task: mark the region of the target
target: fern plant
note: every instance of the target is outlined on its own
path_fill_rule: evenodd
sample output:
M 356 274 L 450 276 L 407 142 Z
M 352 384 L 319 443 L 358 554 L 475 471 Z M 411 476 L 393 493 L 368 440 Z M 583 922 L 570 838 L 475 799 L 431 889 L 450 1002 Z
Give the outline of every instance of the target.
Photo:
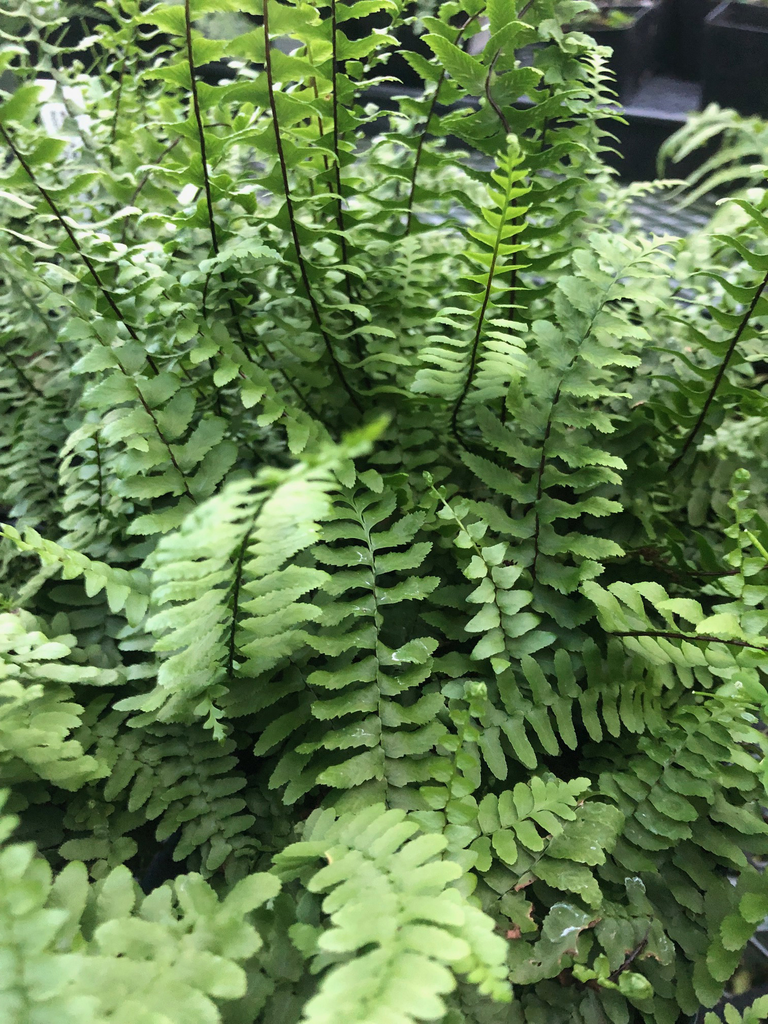
M 0 781 L 4 803 L 0 873 L 3 1021 L 409 1024 L 420 1020 L 458 1024 L 683 1024 L 715 1006 L 768 905 L 763 715 L 768 654 L 768 512 L 749 429 L 764 416 L 762 382 L 754 376 L 766 306 L 768 198 L 754 191 L 696 240 L 646 239 L 627 214 L 629 196 L 604 165 L 614 108 L 605 52 L 570 26 L 590 5 L 582 0 L 448 0 L 417 11 L 398 0 L 102 0 L 88 12 L 93 36 L 73 43 L 65 4 L 2 3 L 0 138 L 5 151 L 0 188 L 0 490 L 2 505 L 0 640 Z M 425 85 L 376 107 L 399 30 L 415 21 L 431 57 L 405 55 Z M 479 54 L 467 44 L 487 21 L 490 37 Z M 224 15 L 234 39 L 210 29 Z
M 686 205 L 709 193 L 725 187 L 760 187 L 763 177 L 762 171 L 766 161 L 766 122 L 758 117 L 746 117 L 731 109 L 723 109 L 711 102 L 703 111 L 693 114 L 684 126 L 671 135 L 661 146 L 658 157 L 659 170 L 663 170 L 670 163 L 677 163 L 706 146 L 708 151 L 718 146 L 688 177 L 682 203 Z

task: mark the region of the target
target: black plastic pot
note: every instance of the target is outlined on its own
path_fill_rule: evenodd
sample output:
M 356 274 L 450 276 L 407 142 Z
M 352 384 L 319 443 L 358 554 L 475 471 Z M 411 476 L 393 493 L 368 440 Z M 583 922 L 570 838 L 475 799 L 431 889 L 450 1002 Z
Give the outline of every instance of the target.
M 655 70 L 658 62 L 658 47 L 661 12 L 660 5 L 629 5 L 611 8 L 631 17 L 632 21 L 624 26 L 613 28 L 585 25 L 573 26 L 592 36 L 598 44 L 612 47 L 613 51 L 609 64 L 616 77 L 616 87 L 620 99 L 625 102 L 635 94 L 645 76 Z
M 704 24 L 705 17 L 717 7 L 719 0 L 677 0 L 671 34 L 672 54 L 669 61 L 669 70 L 680 78 L 697 81 L 702 77 L 702 51 Z
M 658 26 L 656 50 L 656 59 L 657 69 L 668 74 L 675 74 L 678 61 L 677 27 L 678 7 L 678 0 L 658 0 Z
M 704 23 L 702 55 L 702 101 L 704 105 L 714 101 L 724 107 L 732 107 L 742 114 L 768 116 L 768 6 L 725 1 L 707 16 Z

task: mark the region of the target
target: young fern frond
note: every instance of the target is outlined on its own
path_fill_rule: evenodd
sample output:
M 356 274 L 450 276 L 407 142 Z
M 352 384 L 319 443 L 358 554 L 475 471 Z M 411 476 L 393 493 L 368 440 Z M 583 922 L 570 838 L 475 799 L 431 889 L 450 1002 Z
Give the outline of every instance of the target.
M 469 256 L 480 272 L 467 278 L 482 288 L 480 306 L 476 315 L 477 323 L 472 340 L 469 365 L 465 383 L 451 413 L 452 429 L 456 434 L 459 414 L 472 385 L 480 348 L 480 342 L 486 332 L 489 310 L 506 308 L 509 319 L 513 318 L 516 293 L 512 288 L 506 305 L 497 301 L 493 293 L 499 286 L 495 276 L 506 271 L 518 272 L 517 254 L 526 248 L 519 241 L 528 207 L 519 206 L 515 201 L 527 195 L 529 188 L 524 184 L 525 172 L 521 167 L 524 158 L 518 149 L 516 141 L 510 137 L 508 154 L 498 162 L 499 170 L 490 176 L 502 191 L 496 192 L 489 189 L 489 197 L 495 206 L 495 210 L 482 209 L 482 215 L 491 230 L 476 231 L 470 228 L 468 235 L 487 248 L 490 252 Z M 497 349 L 495 355 L 509 358 L 509 342 L 506 347 Z M 510 371 L 514 374 L 518 367 L 513 364 Z M 502 336 L 500 340 L 503 344 L 506 339 Z
M 123 700 L 117 709 L 143 712 L 136 724 L 149 721 L 190 721 L 205 715 L 216 739 L 226 733 L 218 700 L 238 675 L 259 676 L 305 644 L 306 634 L 296 627 L 318 616 L 317 609 L 300 599 L 323 583 L 326 575 L 315 569 L 284 564 L 318 539 L 317 522 L 327 510 L 326 492 L 334 486 L 332 459 L 315 467 L 307 466 L 272 478 L 266 473 L 258 490 L 249 481 L 232 484 L 186 519 L 180 531 L 163 539 L 150 559 L 152 613 L 145 627 L 158 638 L 153 649 L 170 655 L 159 664 L 156 688 L 149 693 Z
M 484 378 L 494 381 L 491 396 L 484 387 L 476 397 L 478 401 L 492 397 L 507 377 L 517 376 L 522 369 L 517 340 L 510 337 L 515 325 L 499 330 L 514 313 L 509 307 L 508 285 L 501 276 L 517 265 L 518 254 L 526 247 L 518 241 L 522 228 L 519 221 L 525 217 L 528 208 L 518 205 L 517 200 L 527 195 L 529 188 L 524 182 L 526 172 L 522 166 L 523 158 L 515 139 L 509 138 L 507 154 L 497 159 L 497 170 L 490 175 L 498 189 L 488 188 L 488 197 L 492 205 L 480 210 L 488 228 L 468 230 L 469 236 L 483 247 L 480 251 L 467 251 L 465 257 L 473 273 L 465 275 L 466 289 L 457 295 L 471 306 L 469 314 L 461 307 L 445 309 L 434 319 L 467 334 L 466 340 L 439 338 L 441 344 L 427 347 L 421 353 L 423 361 L 435 365 L 437 369 L 420 369 L 416 374 L 412 388 L 415 393 L 424 393 L 451 401 L 450 423 L 453 434 L 459 436 L 459 415 L 474 383 L 478 363 L 483 357 L 483 343 L 489 338 L 493 358 L 483 366 Z
M 446 1009 L 443 997 L 456 986 L 454 974 L 466 974 L 482 993 L 507 1002 L 510 998 L 504 964 L 505 942 L 493 932 L 493 922 L 449 884 L 461 876 L 459 865 L 440 857 L 448 842 L 440 835 L 417 835 L 419 827 L 402 812 L 372 803 L 362 814 L 336 816 L 327 810 L 310 818 L 302 842 L 289 846 L 274 859 L 278 873 L 285 882 L 299 875 L 310 892 L 324 894 L 321 907 L 329 922 L 325 928 L 304 929 L 300 940 L 320 968 L 332 958 L 333 966 L 325 971 L 318 992 L 305 1008 L 307 1022 L 326 1024 L 337 1019 L 340 994 L 346 993 L 345 1018 L 352 1024 L 389 1019 L 407 1024 L 421 1020 L 440 1019 Z M 328 863 L 318 870 L 316 865 L 321 856 Z

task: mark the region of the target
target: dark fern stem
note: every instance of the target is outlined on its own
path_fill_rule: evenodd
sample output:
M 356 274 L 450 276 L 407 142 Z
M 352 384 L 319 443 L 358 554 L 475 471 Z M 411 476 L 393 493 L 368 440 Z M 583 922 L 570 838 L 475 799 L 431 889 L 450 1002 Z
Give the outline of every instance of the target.
M 504 211 L 501 217 L 488 274 L 488 279 L 485 289 L 472 346 L 470 364 L 464 386 L 451 414 L 451 429 L 454 437 L 462 446 L 466 447 L 461 440 L 458 428 L 458 416 L 472 384 L 478 356 L 480 340 L 482 333 L 487 309 L 490 302 L 496 266 L 501 245 L 501 234 L 505 216 L 507 199 Z M 500 53 L 498 51 L 491 64 L 486 81 L 486 91 L 493 106 L 508 129 L 508 124 L 503 114 L 491 97 L 488 82 L 495 63 Z
M 319 100 L 319 91 L 316 76 L 309 80 L 316 100 Z M 322 116 L 318 112 L 317 119 L 318 134 L 321 138 L 324 133 L 324 125 Z M 330 167 L 327 154 L 323 152 L 322 157 L 324 172 L 328 174 Z M 311 196 L 315 196 L 314 180 L 310 177 L 308 182 Z M 309 46 L 307 48 L 309 57 Z
M 345 290 L 349 303 L 353 303 L 353 293 L 350 275 L 348 268 L 349 259 L 345 231 L 345 224 L 343 212 L 343 199 L 340 162 L 338 108 L 337 66 L 337 33 L 336 0 L 331 0 L 331 25 L 332 47 L 331 63 L 332 75 L 332 132 L 334 156 L 335 157 L 334 170 L 336 193 L 336 220 L 339 234 L 342 262 L 345 266 L 344 273 Z M 358 360 L 362 360 L 364 355 L 359 335 L 355 334 L 354 343 Z M 352 316 L 353 328 L 358 326 L 356 317 Z
M 463 446 L 458 429 L 458 416 L 470 389 L 477 361 L 480 341 L 486 312 L 489 305 L 495 268 L 498 257 L 498 244 L 494 250 L 490 266 L 488 282 L 486 286 L 480 311 L 476 330 L 473 338 L 470 362 L 465 383 L 451 413 L 451 430 L 457 441 Z
M 507 135 L 511 132 L 509 123 L 501 108 L 496 102 L 491 90 L 491 76 L 501 51 L 500 49 L 494 56 L 485 79 L 485 92 L 487 100 L 499 119 Z M 517 288 L 518 268 L 516 261 L 510 272 L 509 296 L 508 303 L 510 310 L 510 320 L 515 302 Z M 502 424 L 506 423 L 507 415 L 506 401 L 502 400 L 501 411 L 501 420 Z M 519 233 L 513 237 L 513 244 L 516 244 Z
M 101 521 L 104 514 L 104 492 L 103 471 L 99 436 L 97 432 L 94 436 L 97 472 L 98 504 L 98 521 Z
M 408 196 L 406 204 L 406 220 L 403 234 L 407 236 L 410 232 L 412 222 L 416 183 L 417 177 L 430 124 L 436 109 L 442 85 L 446 77 L 447 72 L 443 69 L 436 85 L 424 125 L 417 144 L 412 170 Z M 479 16 L 480 11 L 468 18 L 460 28 L 454 40 L 454 45 L 458 45 L 462 38 L 464 33 Z
M 560 399 L 562 383 L 561 379 L 552 401 L 543 438 L 540 461 L 537 470 L 537 488 L 535 501 L 534 526 L 534 555 L 531 570 L 532 579 L 536 583 L 536 571 L 539 552 L 540 518 L 538 511 L 543 492 L 543 476 L 547 455 L 547 443 L 550 437 L 555 409 Z
M 23 369 L 19 365 L 14 357 L 7 351 L 3 349 L 0 352 L 8 362 L 18 377 L 27 388 L 38 396 L 42 398 L 46 397 L 43 391 L 39 388 L 35 384 Z
M 190 79 L 190 94 L 199 140 L 203 178 L 211 240 L 214 254 L 218 255 L 219 249 L 213 209 L 212 195 L 208 170 L 205 137 L 199 100 L 194 64 L 192 37 L 192 26 L 190 0 L 185 0 L 185 27 Z
M 133 381 L 135 387 L 141 404 L 151 419 L 158 436 L 168 452 L 170 460 L 173 466 L 179 474 L 181 478 L 185 494 L 194 504 L 198 504 L 196 500 L 189 489 L 187 476 L 179 465 L 171 446 L 164 434 L 156 417 L 154 412 L 149 405 L 137 384 Z M 118 363 L 119 368 L 123 374 L 133 380 L 124 368 Z
M 489 104 L 492 108 L 499 119 L 506 134 L 508 135 L 512 132 L 509 123 L 501 108 L 498 104 L 493 96 L 491 88 L 491 78 L 497 61 L 502 51 L 499 49 L 494 56 L 490 65 L 485 79 L 484 88 L 486 97 Z
M 64 230 L 78 255 L 84 263 L 97 286 L 118 320 L 124 325 L 132 340 L 141 345 L 140 339 L 136 331 L 127 321 L 111 293 L 104 284 L 91 259 L 83 249 L 67 221 L 47 190 L 39 183 L 30 166 L 3 124 L 0 124 L 0 132 L 32 183 L 49 207 Z M 145 355 L 147 362 L 155 375 L 159 373 L 158 367 L 150 354 L 145 351 Z
M 13 281 L 11 284 L 11 290 L 18 294 L 22 302 L 32 317 L 42 325 L 50 339 L 58 345 L 64 350 L 66 346 L 57 335 L 56 331 L 47 316 L 42 313 L 38 305 L 28 296 L 23 287 L 19 282 Z
M 720 643 L 732 646 L 757 650 L 768 654 L 768 647 L 733 638 L 725 638 L 707 634 L 690 634 L 674 631 L 651 630 L 647 631 L 611 631 L 608 635 L 619 637 L 643 637 L 686 640 L 688 642 L 701 642 Z
M 687 436 L 678 454 L 669 465 L 669 471 L 674 470 L 685 456 L 702 426 L 711 405 L 716 395 L 730 361 L 737 347 L 738 343 L 752 316 L 759 300 L 768 283 L 768 270 L 758 286 L 731 341 L 725 356 L 722 361 L 701 411 L 694 425 Z
M 263 11 L 263 24 L 265 47 L 265 69 L 269 104 L 273 120 L 277 152 L 283 183 L 286 206 L 292 239 L 302 282 L 317 327 L 323 340 L 325 347 L 339 380 L 356 410 L 362 414 L 362 409 L 357 396 L 348 381 L 334 350 L 331 340 L 323 325 L 317 301 L 311 288 L 299 238 L 294 208 L 289 185 L 287 164 L 283 148 L 275 100 L 272 72 L 268 9 L 270 0 L 264 0 Z
M 133 206 L 141 192 L 149 182 L 151 177 L 151 171 L 147 171 L 137 185 L 128 202 L 127 206 Z M 179 136 L 168 144 L 158 157 L 157 161 L 158 165 L 182 140 L 182 136 Z M 128 218 L 125 218 L 121 234 L 121 242 L 125 242 L 128 224 Z
M 236 649 L 235 645 L 240 593 L 241 588 L 244 562 L 253 527 L 251 526 L 243 539 L 238 555 L 235 571 L 232 600 L 232 617 L 228 642 L 227 665 L 227 675 L 229 679 L 233 678 Z
M 124 55 L 121 62 L 116 93 L 115 106 L 110 135 L 110 146 L 114 146 L 117 137 L 117 133 L 125 74 L 125 67 L 128 55 Z M 114 154 L 110 151 L 111 158 L 114 162 Z
M 338 103 L 337 72 L 337 35 L 336 0 L 331 0 L 331 23 L 332 45 L 331 67 L 332 71 L 332 127 L 333 147 L 335 159 L 334 172 L 337 193 L 336 204 L 336 219 L 340 234 L 340 244 L 343 264 L 348 264 L 348 256 L 345 233 L 340 162 L 339 140 Z M 348 271 L 345 269 L 345 286 L 348 297 L 351 302 L 351 284 Z

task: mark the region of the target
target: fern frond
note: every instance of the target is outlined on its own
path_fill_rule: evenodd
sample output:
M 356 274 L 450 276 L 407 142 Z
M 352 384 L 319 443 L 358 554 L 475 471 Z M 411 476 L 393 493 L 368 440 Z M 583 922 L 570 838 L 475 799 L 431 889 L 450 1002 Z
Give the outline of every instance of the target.
M 423 351 L 422 359 L 437 366 L 437 370 L 422 369 L 417 372 L 412 387 L 415 392 L 438 396 L 451 401 L 451 428 L 456 434 L 459 414 L 473 384 L 478 363 L 483 356 L 482 342 L 488 336 L 492 355 L 483 361 L 483 377 L 478 402 L 504 392 L 505 378 L 518 378 L 525 365 L 511 336 L 516 326 L 509 327 L 498 313 L 510 316 L 516 303 L 516 284 L 500 279 L 504 271 L 514 279 L 519 269 L 517 255 L 526 247 L 517 240 L 524 227 L 527 208 L 516 203 L 531 190 L 524 182 L 526 171 L 522 166 L 524 157 L 516 140 L 510 136 L 507 152 L 497 158 L 497 170 L 490 175 L 497 188 L 488 188 L 488 197 L 492 205 L 480 211 L 486 224 L 481 230 L 469 229 L 468 235 L 484 248 L 466 255 L 471 272 L 465 278 L 467 292 L 461 296 L 470 304 L 471 327 L 462 325 L 468 314 L 460 308 L 444 310 L 438 319 L 441 323 L 471 332 L 465 341 L 443 338 L 441 347 L 431 346 Z M 454 315 L 446 320 L 446 312 Z
M 310 892 L 324 894 L 321 905 L 329 924 L 316 932 L 314 960 L 318 971 L 332 958 L 336 965 L 325 971 L 317 994 L 306 1004 L 306 1019 L 316 1024 L 337 1020 L 339 994 L 345 993 L 345 1014 L 351 1022 L 389 1020 L 407 1023 L 441 1018 L 445 1012 L 444 996 L 456 986 L 454 974 L 464 974 L 483 993 L 504 1001 L 511 999 L 504 966 L 505 948 L 503 940 L 492 933 L 494 923 L 449 884 L 461 876 L 461 867 L 440 857 L 448 842 L 439 835 L 418 835 L 418 825 L 406 819 L 405 812 L 372 804 L 361 814 L 335 816 L 331 810 L 316 814 L 309 820 L 303 841 L 285 848 L 275 859 L 275 867 L 284 880 L 301 874 Z M 322 857 L 328 864 L 318 870 L 316 864 Z
M 756 314 L 760 314 L 768 305 L 763 293 L 768 283 L 768 254 L 756 253 L 734 236 L 718 236 L 718 240 L 736 249 L 760 279 L 755 289 L 746 290 L 723 281 L 727 293 L 737 298 L 740 308 L 738 313 L 732 314 L 713 308 L 711 314 L 718 325 L 728 330 L 731 335 L 728 341 L 712 347 L 718 358 L 718 366 L 702 368 L 689 364 L 696 374 L 705 381 L 703 403 L 678 452 L 670 464 L 670 469 L 674 469 L 684 458 L 706 421 L 710 408 L 723 384 L 725 375 L 740 343 L 754 335 L 756 329 L 751 322 Z M 757 228 L 763 242 L 768 234 L 768 218 L 761 209 L 745 200 L 736 200 L 737 205 L 746 213 L 749 219 Z
M 443 702 L 433 685 L 427 687 L 412 704 L 409 692 L 427 682 L 436 641 L 413 628 L 400 604 L 425 598 L 438 584 L 436 577 L 415 575 L 432 548 L 429 542 L 412 542 L 425 518 L 419 511 L 392 520 L 397 505 L 391 495 L 383 496 L 360 488 L 339 495 L 322 529 L 323 544 L 313 552 L 328 574 L 317 600 L 319 629 L 306 637 L 307 646 L 324 656 L 322 668 L 307 667 L 306 686 L 313 699 L 298 706 L 278 706 L 276 718 L 255 747 L 261 755 L 302 725 L 301 741 L 277 763 L 271 785 L 281 785 L 291 779 L 284 798 L 289 802 L 315 784 L 348 791 L 366 783 L 375 792 L 429 778 L 436 769 L 434 750 L 447 730 L 435 717 Z M 386 529 L 376 529 L 388 520 L 392 524 Z M 398 799 L 394 790 L 389 790 L 389 799 Z
M 719 136 L 720 148 L 692 172 L 683 184 L 679 201 L 681 206 L 688 206 L 727 182 L 738 181 L 744 186 L 761 181 L 768 161 L 768 137 L 763 119 L 742 116 L 735 111 L 721 109 L 717 104 L 711 103 L 702 111 L 694 114 L 661 145 L 657 158 L 657 164 L 660 174 L 670 162 L 679 163 L 692 153 L 712 144 Z
M 209 875 L 219 868 L 254 824 L 255 816 L 249 812 L 243 792 L 248 782 L 238 767 L 234 740 L 213 740 L 203 724 L 194 726 L 152 725 L 144 743 L 138 744 L 135 731 L 128 732 L 124 740 L 118 742 L 111 757 L 113 764 L 103 791 L 106 801 L 123 804 L 130 815 L 140 811 L 143 819 L 156 823 L 155 836 L 159 843 L 179 832 L 173 859 L 182 863 L 197 852 L 200 870 Z M 82 850 L 73 846 L 74 854 L 82 859 L 89 859 Z
M 126 571 L 89 558 L 78 550 L 66 548 L 42 537 L 33 529 L 27 528 L 22 536 L 13 526 L 4 525 L 0 530 L 0 535 L 11 542 L 18 551 L 35 553 L 44 567 L 59 570 L 63 579 L 70 580 L 83 577 L 86 595 L 92 597 L 104 590 L 110 610 L 114 613 L 123 613 L 130 625 L 138 625 L 144 617 L 149 602 L 149 582 L 146 574 L 139 571 Z
M 0 713 L 0 778 L 5 786 L 43 779 L 64 790 L 77 790 L 89 781 L 103 777 L 105 769 L 98 759 L 85 751 L 76 737 L 83 724 L 84 707 L 73 701 L 76 687 L 86 685 L 107 686 L 118 681 L 117 672 L 79 663 L 72 656 L 77 643 L 71 634 L 49 636 L 41 628 L 42 624 L 27 612 L 0 615 L 0 691 L 2 695 L 2 709 Z
M 217 739 L 225 734 L 218 702 L 235 676 L 264 672 L 304 643 L 306 635 L 295 627 L 317 616 L 313 606 L 299 599 L 321 583 L 325 576 L 312 568 L 283 567 L 285 562 L 313 543 L 317 535 L 316 521 L 325 513 L 325 493 L 335 484 L 330 469 L 322 465 L 272 477 L 265 473 L 256 491 L 250 481 L 232 484 L 186 519 L 180 531 L 163 539 L 150 560 L 153 612 L 146 626 L 158 637 L 154 650 L 172 653 L 159 664 L 156 688 L 149 693 L 123 700 L 118 709 L 144 712 L 141 720 L 177 721 L 206 716 Z
M 239 1000 L 245 995 L 248 981 L 244 963 L 261 949 L 262 938 L 247 916 L 276 895 L 281 885 L 273 874 L 252 875 L 237 884 L 222 901 L 198 875 L 189 875 L 175 882 L 175 891 L 165 886 L 142 899 L 127 868 L 120 867 L 92 886 L 82 864 L 72 863 L 54 878 L 47 863 L 34 855 L 33 844 L 12 843 L 0 850 L 0 919 L 3 923 L 0 941 L 5 956 L 13 966 L 3 1001 L 9 1015 L 20 1020 L 29 1010 L 65 1022 L 105 1019 L 148 1022 L 160 1012 L 175 1024 L 219 1019 L 219 1002 Z M 14 829 L 14 819 L 7 815 L 2 820 L 5 837 Z M 35 972 L 44 972 L 48 980 L 43 984 Z

